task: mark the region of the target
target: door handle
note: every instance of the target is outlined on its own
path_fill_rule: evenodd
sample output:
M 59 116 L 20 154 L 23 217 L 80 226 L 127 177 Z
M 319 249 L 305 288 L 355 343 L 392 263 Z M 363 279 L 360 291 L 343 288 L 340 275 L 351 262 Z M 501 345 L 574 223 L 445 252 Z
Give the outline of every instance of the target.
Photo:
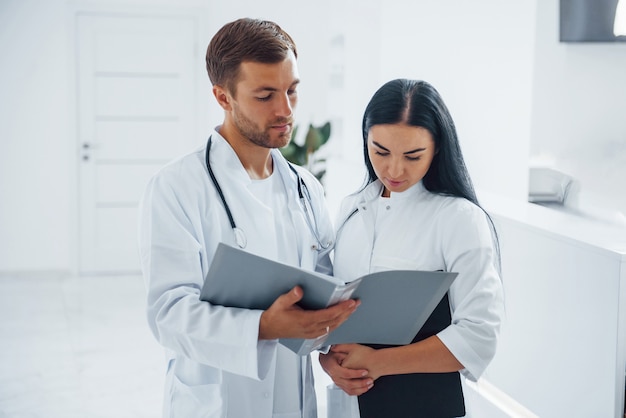
M 81 151 L 83 161 L 89 161 L 90 157 L 90 156 L 89 152 L 92 150 L 97 148 L 97 146 L 92 143 L 88 142 L 83 142 L 81 147 L 82 149 L 82 153 Z

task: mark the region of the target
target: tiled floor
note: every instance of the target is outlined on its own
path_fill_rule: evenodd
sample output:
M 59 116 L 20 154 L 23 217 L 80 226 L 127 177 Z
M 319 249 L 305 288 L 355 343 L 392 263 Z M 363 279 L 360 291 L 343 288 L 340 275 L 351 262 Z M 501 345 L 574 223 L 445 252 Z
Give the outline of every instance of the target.
M 24 277 L 14 278 L 0 277 L 0 418 L 151 418 L 160 416 L 163 380 L 163 363 L 162 351 L 149 332 L 144 313 L 144 288 L 141 276 L 85 277 L 81 278 L 49 277 L 40 278 Z M 325 385 L 330 382 L 317 365 L 316 372 L 320 417 L 325 418 Z
M 75 278 L 56 277 L 34 278 L 0 278 L 0 417 L 158 417 L 161 405 L 162 377 L 162 353 L 147 329 L 143 307 L 143 283 L 138 276 Z
M 49 276 L 40 278 L 0 276 L 0 418 L 160 418 L 163 371 L 162 350 L 149 332 L 145 318 L 143 280 L 138 276 L 122 276 L 74 278 Z M 330 381 L 313 358 L 319 407 L 319 418 L 325 418 L 326 386 Z

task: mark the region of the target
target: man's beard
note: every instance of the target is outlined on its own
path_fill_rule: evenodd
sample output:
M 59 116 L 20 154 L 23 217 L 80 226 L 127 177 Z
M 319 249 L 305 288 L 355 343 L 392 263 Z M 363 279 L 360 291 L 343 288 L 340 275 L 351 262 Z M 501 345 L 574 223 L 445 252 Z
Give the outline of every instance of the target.
M 285 132 L 280 132 L 276 138 L 272 139 L 270 136 L 270 128 L 266 128 L 265 130 L 258 128 L 254 122 L 248 118 L 240 111 L 235 111 L 233 120 L 236 127 L 243 136 L 256 145 L 267 148 L 280 148 L 286 146 L 290 141 L 292 133 L 292 128 Z M 281 125 L 288 124 L 292 126 L 293 120 L 290 118 L 279 118 L 271 122 L 269 126 L 276 125 Z

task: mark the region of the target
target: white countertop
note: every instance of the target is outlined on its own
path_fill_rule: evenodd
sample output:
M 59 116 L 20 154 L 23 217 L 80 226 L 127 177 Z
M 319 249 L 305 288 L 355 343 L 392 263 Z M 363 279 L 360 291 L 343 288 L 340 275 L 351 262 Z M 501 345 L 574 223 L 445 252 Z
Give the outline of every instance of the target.
M 591 216 L 576 213 L 565 207 L 561 208 L 546 207 L 497 195 L 479 190 L 478 194 L 480 202 L 497 223 L 497 218 L 504 217 L 510 219 L 526 226 L 564 237 L 577 242 L 613 252 L 626 259 L 626 227 L 619 224 L 600 219 L 595 219 Z

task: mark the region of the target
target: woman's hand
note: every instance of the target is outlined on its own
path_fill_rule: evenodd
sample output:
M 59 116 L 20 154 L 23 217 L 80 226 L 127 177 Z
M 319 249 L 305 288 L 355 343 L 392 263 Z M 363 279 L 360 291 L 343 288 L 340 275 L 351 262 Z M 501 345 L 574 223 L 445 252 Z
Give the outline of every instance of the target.
M 342 358 L 341 366 L 344 368 L 353 369 L 364 369 L 368 371 L 367 376 L 374 380 L 378 379 L 381 375 L 377 368 L 377 362 L 374 358 L 376 354 L 377 350 L 360 344 L 341 344 L 332 346 L 331 351 Z
M 328 354 L 319 354 L 319 360 L 321 365 L 324 370 L 331 378 L 336 385 L 349 395 L 358 396 L 368 391 L 373 385 L 373 379 L 369 377 L 367 369 L 354 369 L 343 367 L 342 363 L 345 361 L 345 354 L 331 350 Z
M 331 351 L 341 359 L 341 366 L 345 369 L 363 369 L 368 371 L 367 377 L 375 380 L 382 376 L 413 373 L 445 373 L 458 371 L 465 368 L 448 349 L 438 337 L 434 335 L 418 342 L 406 345 L 377 349 L 358 344 L 341 344 L 332 346 Z

